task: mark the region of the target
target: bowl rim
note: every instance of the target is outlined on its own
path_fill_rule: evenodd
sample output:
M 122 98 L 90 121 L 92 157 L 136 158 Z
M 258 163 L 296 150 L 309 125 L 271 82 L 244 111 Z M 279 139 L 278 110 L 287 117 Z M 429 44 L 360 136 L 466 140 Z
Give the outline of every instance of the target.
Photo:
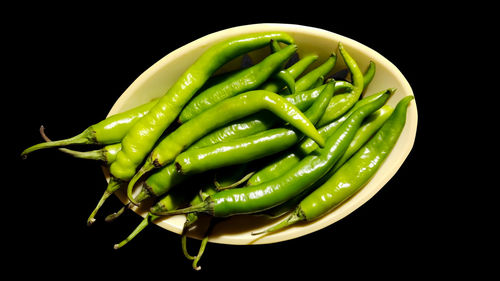
M 129 99 L 160 70 L 161 70 L 173 60 L 199 47 L 206 47 L 224 39 L 238 34 L 268 31 L 281 31 L 291 33 L 305 33 L 315 36 L 332 38 L 340 42 L 347 48 L 354 48 L 377 62 L 377 67 L 382 64 L 401 83 L 403 92 L 413 96 L 414 94 L 408 81 L 396 66 L 378 52 L 355 40 L 327 30 L 310 26 L 285 23 L 258 23 L 242 25 L 220 30 L 206 35 L 184 45 L 169 53 L 155 63 L 136 78 L 117 100 L 110 110 L 108 116 L 124 110 L 123 105 Z M 410 142 L 405 145 L 393 167 L 389 173 L 377 173 L 371 180 L 376 177 L 378 181 L 377 187 L 371 189 L 367 195 L 357 200 L 351 200 L 354 196 L 349 199 L 349 208 L 331 218 L 333 219 L 326 221 L 322 219 L 312 222 L 301 224 L 295 227 L 268 235 L 254 237 L 252 240 L 237 235 L 229 236 L 217 236 L 209 238 L 209 242 L 225 244 L 241 245 L 266 244 L 280 242 L 300 237 L 324 228 L 345 217 L 357 209 L 376 194 L 394 175 L 399 169 L 411 151 L 415 141 L 418 118 L 415 99 L 412 103 L 414 109 L 408 112 L 413 116 L 408 116 L 407 120 L 411 117 L 414 124 L 409 130 Z M 182 233 L 182 226 L 185 219 L 183 215 L 177 215 L 154 222 L 161 227 L 178 234 Z M 147 216 L 146 212 L 134 206 L 132 210 L 143 217 Z M 117 193 L 118 198 L 124 203 L 128 202 L 123 193 Z M 103 166 L 105 177 L 109 182 L 109 171 Z M 200 239 L 195 235 L 189 237 Z

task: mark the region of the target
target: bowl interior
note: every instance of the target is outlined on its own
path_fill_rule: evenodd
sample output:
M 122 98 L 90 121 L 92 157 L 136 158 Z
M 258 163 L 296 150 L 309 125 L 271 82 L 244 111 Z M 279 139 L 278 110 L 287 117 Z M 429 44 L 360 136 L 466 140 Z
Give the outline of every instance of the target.
M 324 30 L 305 26 L 286 24 L 254 24 L 227 29 L 205 36 L 182 47 L 170 53 L 149 68 L 135 80 L 116 102 L 108 115 L 115 114 L 144 103 L 154 98 L 162 96 L 181 74 L 211 45 L 217 42 L 239 34 L 266 31 L 284 31 L 293 36 L 298 46 L 298 52 L 301 57 L 306 54 L 315 53 L 320 57 L 309 69 L 323 62 L 332 52 L 337 54 L 339 58 L 333 72 L 345 68 L 344 64 L 337 51 L 338 42 L 341 42 L 364 71 L 371 60 L 376 63 L 376 73 L 373 80 L 365 91 L 366 96 L 388 88 L 397 88 L 396 92 L 387 103 L 394 107 L 402 97 L 413 94 L 411 87 L 400 71 L 390 62 L 377 52 L 362 44 L 346 37 Z M 230 244 L 260 244 L 277 242 L 295 238 L 318 230 L 328 226 L 348 215 L 376 194 L 398 170 L 411 150 L 415 139 L 417 124 L 417 110 L 415 100 L 408 107 L 407 123 L 396 145 L 379 170 L 369 182 L 352 197 L 330 213 L 313 222 L 297 224 L 283 231 L 261 236 L 252 236 L 251 232 L 258 231 L 276 223 L 282 219 L 269 219 L 264 217 L 247 215 L 241 216 L 235 216 L 218 223 L 215 227 L 209 240 L 210 242 Z M 155 221 L 159 226 L 176 233 L 181 233 L 184 220 L 184 216 L 178 215 Z M 199 238 L 209 223 L 208 217 L 204 217 L 199 224 L 189 235 L 194 238 Z M 266 48 L 249 54 L 256 62 L 270 50 Z M 226 65 L 221 71 L 236 68 L 242 58 L 238 58 Z M 147 208 L 134 208 L 133 210 L 140 215 L 145 216 Z M 116 194 L 124 202 L 128 202 L 123 191 Z M 109 178 L 108 171 L 104 168 L 105 176 Z

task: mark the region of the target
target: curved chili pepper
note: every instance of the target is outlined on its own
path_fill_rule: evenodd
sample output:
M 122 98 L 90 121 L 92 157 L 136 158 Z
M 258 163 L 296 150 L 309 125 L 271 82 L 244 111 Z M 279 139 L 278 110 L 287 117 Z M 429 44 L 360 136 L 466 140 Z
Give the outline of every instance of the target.
M 374 94 L 373 94 L 362 99 L 356 102 L 350 110 L 342 116 L 334 121 L 318 129 L 318 131 L 324 138 L 328 138 L 336 130 L 340 127 L 345 120 L 359 108 L 364 105 L 372 102 L 377 99 L 382 98 L 388 100 L 392 96 L 396 89 L 390 88 Z M 298 147 L 298 152 L 303 155 L 307 155 L 318 148 L 317 144 L 311 139 L 307 138 L 308 139 L 303 140 Z
M 302 76 L 295 84 L 295 91 L 303 91 L 312 88 L 320 77 L 325 77 L 332 70 L 336 63 L 337 58 L 335 54 L 330 54 L 330 56 L 319 66 Z
M 189 147 L 186 151 L 192 149 L 204 147 L 225 141 L 233 140 L 249 136 L 271 128 L 281 120 L 272 114 L 271 112 L 263 111 L 236 121 L 226 126 L 216 130 L 202 138 Z M 152 196 L 160 196 L 166 193 L 173 187 L 186 180 L 189 177 L 178 172 L 174 163 L 156 170 L 147 178 L 135 199 L 137 203 Z M 285 96 L 286 100 L 295 105 L 299 110 L 306 110 L 314 103 L 327 85 L 323 85 L 317 88 L 292 95 Z M 346 88 L 346 84 L 342 84 L 338 87 L 339 83 L 335 83 L 335 90 Z M 117 213 L 121 213 L 126 206 Z
M 249 115 L 263 109 L 267 109 L 273 112 L 278 116 L 288 122 L 307 136 L 317 141 L 320 146 L 324 146 L 324 141 L 314 126 L 300 110 L 284 98 L 272 92 L 261 90 L 255 90 L 228 99 L 221 102 L 192 119 L 191 121 L 184 124 L 168 135 L 158 144 L 147 159 L 146 162 L 129 183 L 127 191 L 127 195 L 132 203 L 136 203 L 133 197 L 132 192 L 136 181 L 146 173 L 171 163 L 180 152 L 204 135 L 212 130 L 221 126 L 229 122 Z
M 112 144 L 120 142 L 132 126 L 140 119 L 149 112 L 152 107 L 155 106 L 158 100 L 154 100 L 152 101 L 137 107 L 109 117 L 89 127 L 81 133 L 73 137 L 67 139 L 47 142 L 34 145 L 24 150 L 21 154 L 25 158 L 27 154 L 40 149 L 60 147 L 77 144 Z
M 394 110 L 390 105 L 385 105 L 379 109 L 365 120 L 365 124 L 361 126 L 344 154 L 337 162 L 332 169 L 332 171 L 336 171 L 357 151 L 361 148 L 384 123 L 391 115 Z
M 353 89 L 349 93 L 343 94 L 335 95 L 332 99 L 325 113 L 322 118 L 317 125 L 322 126 L 327 124 L 341 116 L 351 108 L 355 102 L 359 100 L 364 88 L 364 76 L 359 67 L 357 63 L 346 50 L 340 42 L 338 48 L 338 49 L 348 69 L 351 74 Z
M 247 181 L 247 185 L 255 185 L 277 177 L 285 173 L 289 169 L 298 163 L 303 156 L 307 155 L 319 147 L 310 139 L 305 139 L 300 143 L 296 149 L 270 163 L 265 167 L 258 171 Z M 343 116 L 328 124 L 323 126 L 318 130 L 325 139 L 329 137 L 347 118 L 352 113 L 361 106 L 370 102 L 382 95 L 387 95 L 387 99 L 394 93 L 395 89 L 392 88 L 366 97 L 356 102 Z M 366 86 L 370 83 L 374 76 L 375 72 L 375 63 L 370 62 L 369 66 L 363 75 L 363 85 Z M 338 88 L 340 90 L 344 89 L 352 91 L 354 86 L 348 82 L 342 81 L 336 81 L 336 93 Z M 342 98 L 339 102 L 350 103 L 349 100 Z M 358 70 L 354 69 L 352 71 L 356 72 Z
M 287 155 L 272 162 L 258 171 L 247 181 L 247 185 L 255 185 L 278 177 L 282 175 L 296 163 L 298 163 L 304 156 L 308 155 L 317 149 L 319 147 L 310 139 L 305 139 L 296 146 L 293 151 L 289 152 Z M 395 90 L 393 89 L 389 89 L 366 97 L 358 101 L 351 109 L 351 110 L 335 121 L 334 121 L 329 124 L 318 129 L 318 132 L 326 139 L 330 137 L 347 119 L 349 116 L 362 106 L 374 101 L 380 98 L 386 101 L 390 98 Z M 374 114 L 368 118 L 372 118 Z
M 197 115 L 221 101 L 228 98 L 247 91 L 254 90 L 268 80 L 269 77 L 279 71 L 282 65 L 297 49 L 297 45 L 289 45 L 283 49 L 264 58 L 261 62 L 238 73 L 225 80 L 221 83 L 215 85 L 198 94 L 192 99 L 187 104 L 182 110 L 178 118 L 179 123 L 185 123 Z
M 307 56 L 296 63 L 290 67 L 277 73 L 274 78 L 264 84 L 260 89 L 278 93 L 286 86 L 290 94 L 295 94 L 296 90 L 295 85 L 295 79 L 312 63 L 318 58 L 317 54 L 312 56 Z M 279 43 L 275 41 L 271 41 L 271 52 L 277 52 L 281 50 Z M 287 62 L 290 63 L 293 59 L 293 57 Z M 299 58 L 298 57 L 297 53 L 294 54 Z
M 110 171 L 115 180 L 128 181 L 134 176 L 136 169 L 144 160 L 162 134 L 178 115 L 184 106 L 217 69 L 232 59 L 240 55 L 247 53 L 252 50 L 264 47 L 272 40 L 282 41 L 291 44 L 293 43 L 293 38 L 287 34 L 278 32 L 268 32 L 266 33 L 248 34 L 237 36 L 216 44 L 203 53 L 181 76 L 169 89 L 165 95 L 161 97 L 157 104 L 151 109 L 149 113 L 137 122 L 128 132 L 122 140 L 122 150 L 118 153 L 116 161 L 110 166 Z
M 338 170 L 328 174 L 326 182 L 301 201 L 297 207 L 291 215 L 278 224 L 262 232 L 253 234 L 267 233 L 279 230 L 294 224 L 300 221 L 313 221 L 326 214 L 349 198 L 357 191 L 375 174 L 394 147 L 405 125 L 407 109 L 409 102 L 415 97 L 411 96 L 407 96 L 399 101 L 394 111 L 389 118 L 374 136 L 354 155 L 343 165 Z
M 212 145 L 224 141 L 228 141 L 249 136 L 268 129 L 275 125 L 280 119 L 275 116 L 270 112 L 264 111 L 252 115 L 234 122 L 226 126 L 212 132 L 190 146 L 188 150 Z M 160 196 L 168 192 L 171 188 L 188 179 L 188 176 L 177 172 L 174 162 L 153 172 L 146 180 L 135 198 L 136 202 L 138 203 L 152 196 Z M 317 99 L 327 85 L 323 85 L 318 88 L 286 96 L 284 97 L 299 109 L 304 110 L 310 108 L 312 103 Z M 106 220 L 112 220 L 119 216 L 124 210 L 131 206 L 127 204 L 117 212 L 107 217 Z M 335 82 L 335 92 L 339 89 L 349 88 L 350 83 L 340 83 Z
M 328 174 L 332 174 L 337 170 L 372 137 L 390 116 L 394 109 L 389 105 L 385 105 L 373 113 L 364 120 L 362 125 L 357 132 L 346 151 L 324 178 L 328 178 Z M 265 211 L 263 215 L 274 218 L 285 214 L 294 209 L 301 200 L 322 184 L 322 179 L 310 187 L 302 192 L 301 194 L 282 204 Z M 269 178 L 264 180 L 270 180 Z
M 297 62 L 288 68 L 284 70 L 291 78 L 296 79 L 314 62 L 318 59 L 318 55 L 314 54 L 309 55 L 305 56 Z M 260 89 L 278 93 L 285 85 L 282 79 L 273 79 L 265 83 L 260 87 Z M 294 86 L 294 92 L 299 91 Z M 293 92 L 289 94 L 294 94 Z M 292 83 L 285 83 L 290 84 Z
M 149 113 L 133 125 L 121 141 L 123 147 L 118 153 L 116 159 L 110 166 L 111 177 L 107 187 L 96 207 L 92 212 L 87 221 L 89 225 L 95 221 L 94 216 L 106 199 L 134 176 L 138 167 L 152 149 L 162 134 L 178 115 L 184 106 L 205 83 L 216 70 L 235 57 L 263 47 L 269 44 L 271 40 L 292 44 L 294 40 L 290 35 L 280 32 L 263 32 L 261 33 L 247 34 L 234 37 L 218 43 L 207 49 L 179 78 L 159 100 L 157 104 L 150 109 Z
M 266 110 L 241 119 L 237 120 L 206 135 L 194 143 L 191 147 L 202 147 L 214 144 L 224 140 L 224 141 L 249 136 L 262 131 L 269 129 L 282 120 Z M 285 99 L 302 111 L 306 110 L 312 106 L 327 85 L 321 85 L 319 87 L 294 94 L 284 96 Z M 339 83 L 335 82 L 335 91 L 349 86 L 344 83 Z
M 364 73 L 364 77 L 363 81 L 364 83 L 363 88 L 366 89 L 367 87 L 373 79 L 375 75 L 376 71 L 376 64 L 372 61 L 370 61 L 368 66 Z
M 187 174 L 200 173 L 206 171 L 231 165 L 247 163 L 284 150 L 298 142 L 301 136 L 293 129 L 284 127 L 271 129 L 248 137 L 242 138 L 232 141 L 224 142 L 183 152 L 176 157 L 175 162 L 178 171 L 183 174 Z M 319 120 L 324 112 L 334 92 L 335 85 L 333 82 L 328 84 L 319 97 L 311 107 L 304 113 L 313 124 Z
M 273 161 L 253 174 L 248 180 L 246 184 L 249 185 L 256 185 L 276 178 L 282 175 L 292 168 L 300 162 L 301 158 L 295 151 L 289 152 L 287 151 L 281 155 Z M 322 131 L 318 130 L 320 133 Z
M 347 148 L 364 118 L 372 113 L 382 106 L 385 101 L 383 99 L 379 99 L 360 108 L 354 113 L 349 118 L 327 141 L 326 145 L 315 154 L 305 157 L 299 164 L 282 176 L 274 180 L 255 186 L 249 186 L 221 191 L 209 197 L 202 203 L 198 205 L 178 210 L 166 212 L 158 212 L 157 215 L 169 215 L 193 212 L 205 212 L 217 217 L 224 217 L 239 214 L 245 214 L 259 212 L 273 207 L 282 203 L 299 194 L 305 189 L 314 183 L 327 173 Z

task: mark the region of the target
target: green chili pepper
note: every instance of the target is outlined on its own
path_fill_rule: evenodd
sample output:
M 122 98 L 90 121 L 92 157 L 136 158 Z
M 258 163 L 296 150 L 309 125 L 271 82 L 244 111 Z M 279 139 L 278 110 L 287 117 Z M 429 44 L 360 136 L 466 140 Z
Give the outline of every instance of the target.
M 265 83 L 260 89 L 278 93 L 281 90 L 286 86 L 290 94 L 295 94 L 296 90 L 295 83 L 295 79 L 306 70 L 307 67 L 315 61 L 317 60 L 318 56 L 314 54 L 306 56 L 288 68 L 277 73 L 275 78 Z M 271 44 L 271 52 L 279 52 L 281 48 L 278 42 L 274 41 Z M 291 58 L 289 62 L 292 60 Z
M 241 93 L 255 89 L 268 80 L 269 77 L 277 72 L 282 65 L 297 49 L 296 45 L 290 45 L 281 50 L 264 58 L 261 62 L 234 75 L 220 83 L 213 86 L 192 98 L 180 113 L 178 122 L 185 123 L 197 115 L 219 102 L 223 100 Z
M 31 146 L 22 152 L 21 156 L 25 157 L 29 153 L 41 149 L 60 147 L 77 144 L 112 144 L 120 142 L 132 126 L 140 119 L 149 112 L 149 111 L 159 100 L 154 100 L 152 101 L 137 107 L 109 117 L 89 127 L 81 133 L 71 138 L 61 140 L 42 143 Z
M 394 147 L 405 125 L 407 109 L 409 102 L 415 97 L 411 96 L 407 96 L 399 101 L 393 113 L 379 130 L 358 152 L 336 171 L 329 178 L 325 183 L 301 201 L 293 213 L 288 217 L 278 224 L 263 232 L 271 232 L 279 230 L 301 221 L 312 221 L 326 214 L 356 193 L 376 172 Z
M 396 89 L 390 88 L 366 97 L 356 102 L 352 108 L 346 113 L 341 117 L 334 121 L 322 127 L 318 130 L 323 137 L 327 138 L 345 122 L 349 116 L 355 112 L 359 108 L 364 105 L 372 102 L 377 99 L 382 98 L 387 100 L 392 96 Z M 318 148 L 317 144 L 311 139 L 307 138 L 301 142 L 298 148 L 298 152 L 303 155 L 307 155 Z
M 299 61 L 288 68 L 284 70 L 289 76 L 295 80 L 300 75 L 315 61 L 319 58 L 316 54 L 313 54 L 305 56 L 301 59 Z M 292 82 L 284 83 L 283 79 L 270 79 L 272 80 L 267 82 L 262 85 L 260 89 L 278 93 L 286 84 L 290 84 Z M 293 92 L 289 93 L 294 95 L 297 90 L 296 87 L 293 87 Z M 295 85 L 295 81 L 293 84 Z
M 324 178 L 328 178 L 328 175 L 333 173 L 337 170 L 373 136 L 388 118 L 389 118 L 393 111 L 392 107 L 388 105 L 385 105 L 364 120 L 362 125 L 357 132 L 346 151 Z M 298 196 L 280 205 L 266 211 L 262 214 L 274 218 L 283 215 L 296 207 L 301 200 L 322 184 L 322 179 L 309 188 L 305 190 Z M 264 180 L 270 180 L 269 178 Z
M 256 172 L 249 178 L 246 184 L 249 185 L 256 185 L 276 178 L 284 174 L 300 162 L 301 158 L 298 154 L 293 151 L 291 152 L 286 151 L 286 152 L 279 156 L 278 158 Z
M 339 43 L 338 47 L 340 54 L 348 68 L 349 72 L 351 73 L 353 88 L 349 93 L 336 95 L 331 100 L 327 110 L 317 125 L 322 126 L 327 124 L 341 116 L 352 107 L 355 102 L 358 101 L 364 88 L 364 76 L 356 62 L 345 49 L 341 43 Z
M 280 119 L 273 115 L 271 112 L 263 111 L 236 121 L 227 126 L 221 128 L 212 132 L 193 144 L 187 150 L 204 147 L 225 141 L 234 140 L 252 135 L 268 129 L 277 124 Z M 173 187 L 187 179 L 189 177 L 178 172 L 174 163 L 154 171 L 146 180 L 135 200 L 139 202 L 151 196 L 160 196 L 169 191 Z M 311 107 L 311 104 L 317 99 L 324 89 L 326 85 L 317 88 L 285 97 L 289 102 L 295 105 L 301 110 L 305 110 Z M 337 83 L 335 83 L 335 90 L 337 90 Z
M 180 154 L 176 157 L 175 162 L 178 171 L 183 174 L 187 174 L 200 173 L 205 171 L 237 164 L 242 164 L 271 155 L 284 150 L 290 147 L 299 141 L 300 135 L 293 129 L 284 127 L 271 129 L 251 136 L 196 149 L 191 149 Z M 319 120 L 324 112 L 334 92 L 335 84 L 330 82 L 311 108 L 306 111 L 305 114 L 313 124 Z
M 331 54 L 321 65 L 302 76 L 295 84 L 295 91 L 302 91 L 310 89 L 316 84 L 318 79 L 325 76 L 332 70 L 336 63 L 337 58 L 335 54 Z
M 190 147 L 191 149 L 204 147 L 224 141 L 228 141 L 252 135 L 270 128 L 276 124 L 279 120 L 269 112 L 260 112 L 251 116 L 244 118 L 213 132 L 198 141 Z M 140 202 L 140 198 L 144 199 L 153 196 L 160 196 L 167 192 L 172 187 L 185 180 L 188 176 L 182 174 L 178 172 L 173 163 L 151 174 L 146 181 L 135 202 Z M 289 95 L 285 97 L 288 101 L 297 106 L 301 110 L 307 110 L 323 91 L 326 85 L 323 85 L 318 88 L 302 92 L 299 92 L 294 95 Z M 340 89 L 349 88 L 353 86 L 349 83 L 335 82 L 335 92 Z
M 272 39 L 290 44 L 295 40 L 286 33 L 274 32 L 259 33 L 240 35 L 215 44 L 202 54 L 179 78 L 150 110 L 148 114 L 135 123 L 121 140 L 122 148 L 118 153 L 115 160 L 110 166 L 111 177 L 107 187 L 96 207 L 88 218 L 88 224 L 92 223 L 97 212 L 106 199 L 135 175 L 137 167 L 142 163 L 147 155 L 152 149 L 160 137 L 177 116 L 185 105 L 192 97 L 205 83 L 217 69 L 235 57 L 263 47 L 269 44 Z
M 114 179 L 124 181 L 130 180 L 134 176 L 136 169 L 144 160 L 162 134 L 178 115 L 184 106 L 217 69 L 232 59 L 255 49 L 261 48 L 269 44 L 272 39 L 292 44 L 294 39 L 287 34 L 276 32 L 269 32 L 267 33 L 247 34 L 235 37 L 216 44 L 203 53 L 181 76 L 169 89 L 165 95 L 161 97 L 157 104 L 151 109 L 149 113 L 137 122 L 128 132 L 122 140 L 122 150 L 118 153 L 116 161 L 110 166 L 110 171 Z
M 201 204 L 174 211 L 164 212 L 157 212 L 156 215 L 169 215 L 193 212 L 205 212 L 217 217 L 224 217 L 239 214 L 246 214 L 258 212 L 268 209 L 287 201 L 300 193 L 318 180 L 328 172 L 345 151 L 364 118 L 372 113 L 382 106 L 385 101 L 384 99 L 379 99 L 358 109 L 327 141 L 326 145 L 315 154 L 305 157 L 299 164 L 282 176 L 269 182 L 254 186 L 247 186 L 235 189 L 223 190 L 209 197 Z
M 370 116 L 365 120 L 365 124 L 361 126 L 359 130 L 354 137 L 346 151 L 342 157 L 335 165 L 332 169 L 333 172 L 339 169 L 355 152 L 359 150 L 361 146 L 365 144 L 372 136 L 384 123 L 388 119 L 392 113 L 394 109 L 389 105 L 385 105 Z
M 374 62 L 372 61 L 370 61 L 368 66 L 365 72 L 364 73 L 364 84 L 363 88 L 366 89 L 367 87 L 373 79 L 376 71 L 376 66 Z
M 246 137 L 271 128 L 280 120 L 270 112 L 263 111 L 234 122 L 227 126 L 214 131 L 201 139 L 195 143 L 187 150 L 204 147 L 224 141 L 228 141 Z M 134 199 L 138 203 L 152 196 L 161 196 L 177 185 L 189 178 L 189 176 L 178 172 L 174 163 L 154 171 L 145 181 L 137 195 Z M 311 103 L 315 102 L 326 86 L 326 84 L 319 87 L 292 95 L 284 96 L 288 101 L 295 105 L 301 110 L 305 110 L 311 107 Z M 105 221 L 110 221 L 122 214 L 129 205 L 127 204 L 117 212 L 107 217 Z M 335 91 L 346 88 L 352 87 L 351 83 L 335 82 Z
M 262 111 L 247 117 L 237 120 L 206 135 L 192 145 L 192 147 L 203 147 L 217 143 L 223 140 L 225 141 L 239 138 L 249 136 L 262 131 L 269 129 L 282 120 L 278 118 L 270 112 Z M 296 106 L 299 110 L 303 111 L 308 109 L 314 103 L 326 86 L 325 84 L 319 87 L 302 92 L 298 92 L 295 94 L 284 96 L 286 100 Z M 337 91 L 337 83 L 336 86 Z
M 303 157 L 309 154 L 318 148 L 317 144 L 312 139 L 305 139 L 287 155 L 270 163 L 265 167 L 258 171 L 248 180 L 247 185 L 254 185 L 277 177 L 283 174 Z M 318 129 L 318 132 L 326 139 L 334 133 L 350 115 L 360 107 L 373 101 L 383 96 L 387 101 L 396 89 L 388 89 L 366 97 L 356 102 L 350 110 L 340 118 Z
M 225 100 L 215 105 L 181 126 L 164 138 L 155 148 L 147 159 L 146 162 L 129 183 L 127 194 L 131 202 L 135 203 L 132 193 L 135 183 L 141 176 L 150 171 L 161 167 L 171 163 L 180 152 L 204 135 L 212 130 L 221 126 L 229 122 L 249 115 L 263 109 L 267 109 L 273 112 L 278 116 L 288 122 L 307 136 L 317 141 L 320 146 L 324 146 L 324 141 L 308 118 L 296 107 L 284 98 L 274 93 L 262 90 L 254 90 Z
M 263 111 L 234 122 L 229 125 L 214 131 L 196 142 L 187 150 L 204 147 L 225 141 L 229 141 L 246 137 L 271 128 L 281 120 L 269 112 Z M 189 176 L 179 173 L 176 168 L 174 163 L 156 170 L 147 178 L 138 194 L 135 198 L 136 202 L 138 203 L 152 196 L 160 196 L 166 193 L 173 187 L 186 180 Z M 291 95 L 285 96 L 288 101 L 295 105 L 301 110 L 308 110 L 327 86 L 325 84 L 320 87 Z M 352 84 L 341 81 L 335 81 L 335 92 L 344 89 L 352 89 Z M 125 205 L 121 210 L 107 218 L 107 220 L 112 220 L 121 214 L 129 205 Z
M 320 76 L 312 86 L 312 88 L 315 88 L 323 84 L 325 80 L 325 77 L 324 76 Z

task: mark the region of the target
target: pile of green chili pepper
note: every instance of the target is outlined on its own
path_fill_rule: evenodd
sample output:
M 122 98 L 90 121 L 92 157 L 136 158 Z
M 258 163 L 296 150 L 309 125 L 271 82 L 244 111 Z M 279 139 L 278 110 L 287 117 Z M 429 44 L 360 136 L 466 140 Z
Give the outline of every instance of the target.
M 129 202 L 120 210 L 106 217 L 106 221 L 114 220 L 130 206 L 142 204 L 147 197 L 156 199 L 144 219 L 129 236 L 114 246 L 118 249 L 130 241 L 154 220 L 168 215 L 186 214 L 182 242 L 183 254 L 193 262 L 193 268 L 199 269 L 198 263 L 206 246 L 210 232 L 208 230 L 197 255 L 191 256 L 186 249 L 186 236 L 202 212 L 212 218 L 212 227 L 221 219 L 236 215 L 265 215 L 271 217 L 288 216 L 278 224 L 258 234 L 265 235 L 304 220 L 312 221 L 330 212 L 360 189 L 376 172 L 396 144 L 405 124 L 407 108 L 413 96 L 403 97 L 394 109 L 386 103 L 396 89 L 380 89 L 375 93 L 365 93 L 377 69 L 372 61 L 364 73 L 341 43 L 332 47 L 332 54 L 313 68 L 319 56 L 313 53 L 298 57 L 296 51 L 301 47 L 296 45 L 292 36 L 282 32 L 264 32 L 237 36 L 211 46 L 185 71 L 163 96 L 150 102 L 110 117 L 89 127 L 76 136 L 62 140 L 52 141 L 46 136 L 42 126 L 39 132 L 46 141 L 32 146 L 21 152 L 23 157 L 39 149 L 56 148 L 75 157 L 100 161 L 109 168 L 111 178 L 100 201 L 87 220 L 89 225 L 93 223 L 99 209 L 108 197 L 120 188 L 125 188 Z M 216 71 L 235 58 L 269 46 L 269 54 L 252 66 L 216 75 Z M 331 75 L 337 61 L 336 48 L 346 66 L 351 79 L 333 79 Z M 74 151 L 66 146 L 75 145 L 102 145 L 98 150 Z

